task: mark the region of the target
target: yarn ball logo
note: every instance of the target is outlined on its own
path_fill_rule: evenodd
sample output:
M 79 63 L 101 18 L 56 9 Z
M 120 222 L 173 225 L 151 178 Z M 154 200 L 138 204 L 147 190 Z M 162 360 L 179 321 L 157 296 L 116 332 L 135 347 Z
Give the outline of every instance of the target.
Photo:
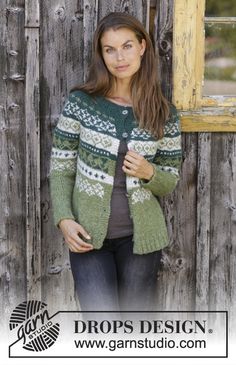
M 60 327 L 59 323 L 53 323 L 49 316 L 48 312 L 46 308 L 47 304 L 39 301 L 32 300 L 23 302 L 16 307 L 13 311 L 10 318 L 9 324 L 10 330 L 17 328 L 17 334 L 18 340 L 23 340 L 23 348 L 27 350 L 37 352 L 46 350 L 54 344 L 58 338 Z

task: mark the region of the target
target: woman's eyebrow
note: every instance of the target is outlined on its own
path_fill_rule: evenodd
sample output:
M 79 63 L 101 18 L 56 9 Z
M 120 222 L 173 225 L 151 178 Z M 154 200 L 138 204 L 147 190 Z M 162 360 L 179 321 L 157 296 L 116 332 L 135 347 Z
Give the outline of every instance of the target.
M 133 40 L 127 40 L 126 42 L 121 45 L 123 46 L 125 45 L 129 42 L 133 42 Z M 103 47 L 107 47 L 114 48 L 113 46 L 107 45 L 103 45 Z

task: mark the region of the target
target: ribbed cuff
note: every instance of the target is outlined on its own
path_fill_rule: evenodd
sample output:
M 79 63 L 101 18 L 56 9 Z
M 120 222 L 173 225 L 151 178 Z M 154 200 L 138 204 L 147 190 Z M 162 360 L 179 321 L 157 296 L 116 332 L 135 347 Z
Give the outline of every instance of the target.
M 151 179 L 148 182 L 144 180 L 140 180 L 142 187 L 146 188 L 151 190 L 154 195 L 159 196 L 163 196 L 168 194 L 172 192 L 175 188 L 179 179 L 177 176 L 170 172 L 161 170 L 162 169 L 153 163 L 152 163 L 155 172 Z

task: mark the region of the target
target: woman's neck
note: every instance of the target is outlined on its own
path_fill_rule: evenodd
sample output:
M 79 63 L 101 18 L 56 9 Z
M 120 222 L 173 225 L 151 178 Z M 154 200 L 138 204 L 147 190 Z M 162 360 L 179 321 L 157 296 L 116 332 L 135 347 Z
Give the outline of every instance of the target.
M 132 101 L 130 99 L 117 96 L 108 96 L 108 99 L 113 100 L 119 103 L 120 104 L 128 106 L 132 106 Z
M 128 104 L 132 104 L 131 95 L 129 84 L 130 83 L 125 82 L 125 80 L 119 80 L 119 82 L 117 81 L 115 85 L 113 87 L 110 92 L 107 96 L 112 99 L 114 99 L 120 102 Z

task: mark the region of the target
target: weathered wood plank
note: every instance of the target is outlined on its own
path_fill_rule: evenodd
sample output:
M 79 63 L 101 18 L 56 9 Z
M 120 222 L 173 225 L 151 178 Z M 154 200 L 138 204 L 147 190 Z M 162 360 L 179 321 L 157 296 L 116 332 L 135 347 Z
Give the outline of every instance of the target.
M 159 75 L 161 75 L 161 83 L 163 92 L 165 96 L 168 100 L 172 100 L 172 59 L 173 25 L 173 0 L 163 1 L 165 0 L 160 0 L 157 4 L 156 14 L 155 21 L 155 26 L 154 37 L 156 48 L 156 53 L 159 54 L 160 60 L 159 71 Z
M 222 134 L 218 133 L 212 135 L 212 160 L 211 169 L 212 173 L 211 184 L 211 237 L 210 260 L 210 285 L 209 306 L 211 310 L 229 310 L 229 321 L 231 332 L 235 334 L 236 320 L 235 314 L 236 304 L 236 181 L 235 177 L 236 171 L 236 138 L 235 134 Z
M 209 290 L 210 254 L 211 205 L 211 168 L 210 170 L 211 162 L 211 133 L 199 133 L 198 140 L 198 170 L 197 193 L 197 225 L 196 248 L 196 310 L 208 310 L 209 302 Z
M 173 92 L 174 102 L 179 109 L 190 109 L 199 106 L 201 96 L 203 73 L 204 51 L 204 1 L 192 0 L 175 1 L 174 21 L 173 44 L 173 83 L 174 87 Z
M 215 109 L 214 112 L 205 111 L 205 112 L 198 111 L 198 113 L 194 113 L 190 114 L 181 112 L 181 130 L 184 132 L 236 132 L 236 118 L 234 115 L 234 111 L 230 112 L 230 110 L 224 109 L 225 114 L 221 115 L 219 110 Z
M 0 1 L 1 50 L 0 65 L 0 145 L 1 163 L 0 184 L 1 188 L 0 201 L 1 210 L 0 219 L 0 277 L 1 293 L 0 300 L 1 314 L 0 318 L 1 328 L 13 308 L 22 301 L 26 299 L 26 269 L 25 246 L 26 237 L 25 230 L 25 161 L 24 134 L 24 71 L 25 67 L 24 62 L 24 48 L 21 47 L 24 42 L 24 1 L 20 0 L 15 0 L 13 6 L 12 2 L 6 1 Z
M 192 76 L 195 81 L 195 90 L 192 91 L 195 93 L 195 103 L 194 107 L 199 109 L 202 105 L 202 92 L 204 79 L 205 59 L 205 26 L 204 22 L 205 12 L 205 0 L 200 0 L 202 1 L 197 1 L 196 12 L 196 21 L 195 28 L 196 34 L 195 53 L 194 58 L 195 56 L 194 63 L 194 75 Z
M 182 145 L 184 153 L 182 166 L 181 177 L 178 186 L 173 194 L 164 200 L 163 204 L 170 240 L 170 245 L 167 249 L 163 250 L 163 267 L 158 279 L 159 294 L 158 299 L 159 302 L 158 309 L 167 310 L 193 310 L 195 305 L 195 264 L 196 216 L 196 192 L 197 166 L 196 162 L 197 158 L 197 133 L 183 135 Z
M 195 82 L 193 75 L 195 74 L 194 70 L 195 62 L 194 64 L 196 49 L 196 11 L 197 1 L 184 0 L 184 1 L 175 2 L 174 23 L 174 30 L 173 41 L 174 51 L 173 58 L 173 82 L 174 86 L 173 95 L 175 105 L 180 109 L 188 109 L 195 105 L 195 93 L 196 89 Z M 178 49 L 182 49 L 182 52 L 177 52 Z
M 99 0 L 99 5 L 98 12 L 99 20 L 104 16 L 110 12 L 118 11 L 122 12 L 126 12 L 136 17 L 143 23 L 147 30 L 149 29 L 149 18 L 150 4 L 150 0 L 145 1 L 143 0 L 136 0 L 138 1 L 130 0 L 117 0 L 110 2 L 112 1 L 104 0 Z
M 96 0 L 92 2 L 88 0 L 84 0 L 84 22 L 83 20 L 84 26 L 84 81 L 86 81 L 90 64 L 91 57 L 92 53 L 92 37 L 97 26 L 98 8 L 98 0 Z
M 35 28 L 26 28 L 25 32 L 26 46 L 26 63 L 25 104 L 25 140 L 26 148 L 25 152 L 26 176 L 26 231 L 27 235 L 26 246 L 27 274 L 27 297 L 31 299 L 41 300 L 41 211 L 40 207 L 41 203 L 40 192 L 40 136 L 39 113 L 39 29 Z
M 230 17 L 225 17 L 221 16 L 217 17 L 211 16 L 213 17 L 205 17 L 205 22 L 210 23 L 221 23 L 219 24 L 226 23 L 236 23 L 236 17 L 234 16 L 232 17 L 228 16 Z
M 194 225 L 195 221 L 196 197 L 196 158 L 197 154 L 196 145 L 197 138 L 196 134 L 183 135 L 183 149 L 185 152 L 181 175 L 181 180 L 175 192 L 165 199 L 162 200 L 162 204 L 166 218 L 170 240 L 170 245 L 167 249 L 163 250 L 163 266 L 158 278 L 158 308 L 165 310 L 194 309 L 195 299 L 195 263 L 194 261 L 195 249 L 194 243 L 196 234 Z M 161 0 L 157 9 L 155 25 L 155 39 L 157 50 L 160 55 L 160 71 L 162 88 L 167 98 L 171 101 L 172 89 L 172 62 L 173 2 L 172 0 L 167 1 Z M 186 220 L 188 221 L 187 227 Z
M 39 20 L 40 10 L 40 1 L 38 0 L 25 0 L 25 25 L 26 29 L 28 27 L 32 28 L 34 27 L 38 28 L 40 24 L 40 18 Z
M 211 96 L 204 96 L 201 101 L 201 105 L 203 106 L 212 107 L 222 107 L 227 108 L 234 107 L 235 109 L 236 103 L 236 97 L 223 95 L 213 95 Z M 236 94 L 236 91 L 235 92 Z
M 168 226 L 168 230 L 170 238 L 170 246 L 164 253 L 163 267 L 164 273 L 162 280 L 165 288 L 164 292 L 163 304 L 162 308 L 193 310 L 195 303 L 195 263 L 196 215 L 196 190 L 197 168 L 196 160 L 197 158 L 197 134 L 190 133 L 183 136 L 182 140 L 183 156 L 183 160 L 181 172 L 181 179 L 175 192 L 165 200 L 164 210 Z
M 68 6 L 63 2 L 54 1 L 44 2 L 41 6 L 41 59 L 40 80 L 41 78 L 40 99 L 41 131 L 41 195 L 42 217 L 42 298 L 48 305 L 51 311 L 71 309 L 76 309 L 76 304 L 74 298 L 74 292 L 73 281 L 70 269 L 68 251 L 67 245 L 64 245 L 62 236 L 59 230 L 53 225 L 51 204 L 49 192 L 49 167 L 52 139 L 52 131 L 56 124 L 70 89 L 77 84 L 83 82 L 84 74 L 84 61 L 83 57 L 84 45 L 84 32 L 83 25 L 84 13 L 83 2 L 70 2 Z

